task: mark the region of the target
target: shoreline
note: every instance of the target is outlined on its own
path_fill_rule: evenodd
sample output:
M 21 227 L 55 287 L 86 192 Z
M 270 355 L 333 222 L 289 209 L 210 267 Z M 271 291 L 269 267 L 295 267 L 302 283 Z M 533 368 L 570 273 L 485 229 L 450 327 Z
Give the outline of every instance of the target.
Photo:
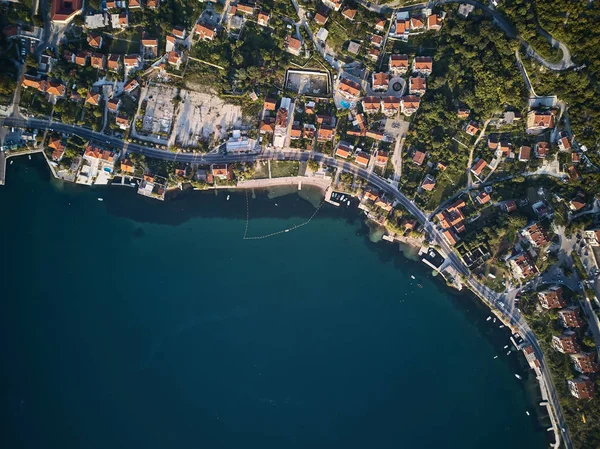
M 337 207 L 342 207 L 333 201 L 327 201 L 327 194 L 331 195 L 333 180 L 329 178 L 321 178 L 296 176 L 292 177 L 270 178 L 253 180 L 239 181 L 236 185 L 226 186 L 211 186 L 204 189 L 175 187 L 167 190 L 176 194 L 176 192 L 221 190 L 242 191 L 255 189 L 266 191 L 277 188 L 296 187 L 301 183 L 319 189 L 323 202 L 328 202 Z M 381 240 L 385 240 L 389 243 L 399 244 L 398 250 L 403 253 L 402 244 L 417 256 L 413 259 L 404 254 L 407 259 L 428 266 L 441 275 L 442 279 L 446 279 L 441 270 L 431 266 L 420 257 L 420 251 L 424 246 L 426 240 L 424 236 L 420 238 L 407 237 L 396 234 L 384 226 L 372 220 L 365 214 L 357 213 L 358 217 L 365 218 L 365 223 L 369 222 L 386 230 Z M 479 305 L 484 307 L 514 334 L 519 334 L 518 329 L 514 328 L 504 317 L 502 313 L 497 309 L 482 295 L 465 281 L 457 283 L 475 296 L 471 299 L 479 298 Z M 543 402 L 535 405 L 542 406 L 534 412 L 539 424 L 543 415 L 541 407 L 547 407 L 547 413 L 554 429 L 558 432 L 555 422 L 555 415 L 551 411 L 547 399 L 546 387 L 543 383 L 543 377 L 536 375 L 537 381 Z M 11 154 L 12 157 L 21 156 L 41 152 L 53 178 L 57 180 L 77 185 L 76 183 L 65 180 L 57 175 L 46 155 L 42 150 L 29 153 Z M 456 292 L 464 292 L 456 284 L 452 285 L 446 280 L 445 284 Z M 295 191 L 284 192 L 283 196 L 293 193 L 299 193 L 303 190 L 299 188 Z M 438 248 L 438 250 L 447 262 L 448 255 Z M 516 350 L 524 352 L 519 349 L 511 336 Z M 109 183 L 100 187 L 109 187 L 113 185 Z M 93 185 L 86 185 L 86 187 L 93 187 Z M 527 356 L 523 353 L 526 360 Z M 310 200 L 302 198 L 309 202 Z

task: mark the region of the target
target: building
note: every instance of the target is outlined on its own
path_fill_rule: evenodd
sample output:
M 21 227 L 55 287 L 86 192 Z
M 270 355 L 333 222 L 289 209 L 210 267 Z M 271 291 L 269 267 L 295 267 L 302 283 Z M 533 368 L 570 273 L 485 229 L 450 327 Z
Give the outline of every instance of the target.
M 136 171 L 135 170 L 133 163 L 130 159 L 123 159 L 120 163 L 120 168 L 121 172 L 126 173 L 132 174 Z
M 360 95 L 361 87 L 359 83 L 350 80 L 346 78 L 340 79 L 338 88 L 341 95 L 345 98 L 355 100 Z
M 96 92 L 88 91 L 85 101 L 86 104 L 89 104 L 93 106 L 98 106 L 100 101 L 101 97 L 99 92 Z
M 287 136 L 287 130 L 289 122 L 289 111 L 291 103 L 291 99 L 286 97 L 281 99 L 280 107 L 277 111 L 275 120 L 274 137 L 273 145 L 278 148 L 281 148 L 285 145 L 285 141 Z
M 186 35 L 186 31 L 184 27 L 182 26 L 177 26 L 173 28 L 171 34 L 178 39 L 182 40 L 185 39 Z
M 422 189 L 427 191 L 431 191 L 434 189 L 436 182 L 435 178 L 431 175 L 427 174 L 422 182 L 421 187 Z
M 199 37 L 199 39 L 210 41 L 214 40 L 216 34 L 216 30 L 214 26 L 201 24 L 196 24 L 194 31 L 195 35 Z
M 554 113 L 551 111 L 546 111 L 542 112 L 533 110 L 527 114 L 527 134 L 535 134 L 539 133 L 543 131 L 554 127 Z
M 379 97 L 364 97 L 362 100 L 363 111 L 366 113 L 375 113 L 379 111 L 381 107 L 381 101 Z
M 407 54 L 391 54 L 388 63 L 389 67 L 389 71 L 395 76 L 400 76 L 405 74 L 408 70 L 408 61 L 409 59 Z
M 402 101 L 400 98 L 392 96 L 382 97 L 382 111 L 386 116 L 391 117 L 397 114 L 402 105 Z
M 564 328 L 578 328 L 583 327 L 585 323 L 581 316 L 581 312 L 579 306 L 570 306 L 558 311 L 558 317 L 561 324 Z
M 314 18 L 314 19 L 317 24 L 322 26 L 325 25 L 328 19 L 328 17 L 318 12 L 317 12 Z
M 139 9 L 143 6 L 141 6 L 141 1 L 139 0 L 129 0 L 128 8 L 131 9 Z
M 382 36 L 373 34 L 370 38 L 370 44 L 375 47 L 380 48 L 383 43 L 383 38 Z
M 351 152 L 351 151 L 347 143 L 343 142 L 340 142 L 337 147 L 336 149 L 335 156 L 345 159 L 346 159 L 350 156 Z
M 353 21 L 354 21 L 355 18 L 357 13 L 357 9 L 349 8 L 345 8 L 342 13 L 343 17 L 348 20 Z
M 567 303 L 563 296 L 562 288 L 559 286 L 553 286 L 547 290 L 538 292 L 538 298 L 540 303 L 543 308 L 548 309 L 562 308 L 566 306 Z
M 107 107 L 109 111 L 110 112 L 115 113 L 117 112 L 120 105 L 120 100 L 117 98 L 112 98 L 107 101 Z
M 296 56 L 299 56 L 301 51 L 302 43 L 301 41 L 291 36 L 287 36 L 286 39 L 286 51 Z
M 517 210 L 517 205 L 515 201 L 513 200 L 508 200 L 503 203 L 501 207 L 505 212 L 509 213 L 513 212 Z
M 105 68 L 105 57 L 103 54 L 99 53 L 93 53 L 91 56 L 91 65 L 92 67 L 100 70 L 104 70 Z
M 270 98 L 265 98 L 263 109 L 266 111 L 275 111 L 276 109 L 277 100 Z
M 533 223 L 521 231 L 522 235 L 529 241 L 532 246 L 537 247 L 543 247 L 549 243 L 549 239 L 545 229 L 538 223 Z
M 554 335 L 552 338 L 552 344 L 554 349 L 562 353 L 567 354 L 573 354 L 578 353 L 580 349 L 575 332 L 568 330 L 559 335 L 560 336 Z
M 478 177 L 480 176 L 487 165 L 486 161 L 480 158 L 476 162 L 471 168 L 471 172 Z
M 335 133 L 335 128 L 329 125 L 322 125 L 319 129 L 317 133 L 317 140 L 320 142 L 330 141 L 333 140 Z
M 385 151 L 379 150 L 377 150 L 375 160 L 375 164 L 378 166 L 384 167 L 387 165 L 389 158 L 389 153 Z
M 596 364 L 594 355 L 590 353 L 582 353 L 578 354 L 571 355 L 571 361 L 572 359 L 574 369 L 579 372 L 585 374 L 590 373 L 594 373 L 598 371 L 598 365 Z
M 444 231 L 442 235 L 449 245 L 454 246 L 459 240 L 459 239 L 454 232 L 448 229 Z
M 231 167 L 226 164 L 212 164 L 211 167 L 211 173 L 213 177 L 214 178 L 222 180 L 227 180 L 231 179 Z
M 549 143 L 547 142 L 538 142 L 535 146 L 535 153 L 537 158 L 544 159 L 547 157 L 549 149 Z
M 57 138 L 51 137 L 48 144 L 48 148 L 53 149 L 51 157 L 53 161 L 58 162 L 61 160 L 64 155 L 65 149 L 66 148 L 61 139 Z
M 120 55 L 118 54 L 109 54 L 107 64 L 108 70 L 113 71 L 118 71 L 120 60 Z
M 427 17 L 427 29 L 436 31 L 441 30 L 443 17 L 441 15 L 433 14 Z
M 92 47 L 98 49 L 102 47 L 103 39 L 101 35 L 93 33 L 90 33 L 87 40 L 88 44 Z
M 373 90 L 384 90 L 384 91 L 388 90 L 389 86 L 389 76 L 387 73 L 383 72 L 379 72 L 377 73 L 373 73 L 372 78 L 372 86 Z
M 253 151 L 255 141 L 245 136 L 242 136 L 240 130 L 233 130 L 231 136 L 226 142 L 226 150 L 227 154 L 246 153 Z
M 476 196 L 476 198 L 477 202 L 481 205 L 483 205 L 489 202 L 491 199 L 490 195 L 486 192 L 485 191 L 480 193 Z
M 257 22 L 260 26 L 267 27 L 269 26 L 269 22 L 270 18 L 269 14 L 266 13 L 261 11 L 260 13 L 259 11 L 257 18 Z
M 416 165 L 421 166 L 423 163 L 425 159 L 426 155 L 426 153 L 416 150 L 414 153 L 412 160 Z
M 370 161 L 370 155 L 364 152 L 360 151 L 356 153 L 355 161 L 358 165 L 363 167 L 367 167 Z
M 379 17 L 381 18 L 376 19 L 375 28 L 378 31 L 385 31 L 386 23 L 387 23 L 387 19 L 383 18 Z
M 584 195 L 580 192 L 570 201 L 569 206 L 570 210 L 574 212 L 578 212 L 586 206 Z
M 520 147 L 519 156 L 519 161 L 523 162 L 527 162 L 530 160 L 531 152 L 531 147 L 527 146 L 522 146 Z
M 334 10 L 338 12 L 342 5 L 342 0 L 323 0 L 323 4 L 329 8 Z
M 127 93 L 131 93 L 140 86 L 137 80 L 135 79 L 131 79 L 131 80 L 127 82 L 124 86 L 124 91 Z
M 116 124 L 120 129 L 125 130 L 129 128 L 129 120 L 127 116 L 123 114 L 118 114 L 115 119 Z
M 587 243 L 590 245 L 595 247 L 600 246 L 600 229 L 596 229 L 594 230 L 585 230 L 584 233 L 584 237 Z
M 135 54 L 131 54 L 129 55 L 125 55 L 124 58 L 124 65 L 126 69 L 138 68 L 140 61 L 139 55 Z
M 586 376 L 581 375 L 575 379 L 569 379 L 568 384 L 569 390 L 572 396 L 576 397 L 578 399 L 590 399 L 594 397 L 594 385 L 592 381 Z
M 91 164 L 98 164 L 98 170 L 102 170 L 104 167 L 109 168 L 111 172 L 116 161 L 116 156 L 113 152 L 95 147 L 91 145 L 88 145 L 84 153 L 83 159 L 87 161 Z
M 538 269 L 531 259 L 527 253 L 519 253 L 509 259 L 508 262 L 514 277 L 517 279 L 526 279 L 531 277 L 538 273 Z
M 559 147 L 560 151 L 567 151 L 571 150 L 571 143 L 567 135 L 564 135 L 562 132 L 557 142 Z
M 52 22 L 59 24 L 64 24 L 70 22 L 74 16 L 80 13 L 82 8 L 82 0 L 53 0 L 51 6 L 51 10 L 50 14 Z
M 413 65 L 412 69 L 414 73 L 419 73 L 425 76 L 429 76 L 432 72 L 433 61 L 431 57 L 416 56 L 413 61 Z
M 415 77 L 409 77 L 409 93 L 412 95 L 418 95 L 420 96 L 424 94 L 426 90 L 426 78 L 421 76 Z
M 418 96 L 410 95 L 406 95 L 401 98 L 401 111 L 403 115 L 407 116 L 411 115 L 417 111 L 420 105 L 420 99 Z
M 470 121 L 467 125 L 465 129 L 465 131 L 468 135 L 472 136 L 476 135 L 479 130 L 478 124 L 476 122 L 472 121 Z

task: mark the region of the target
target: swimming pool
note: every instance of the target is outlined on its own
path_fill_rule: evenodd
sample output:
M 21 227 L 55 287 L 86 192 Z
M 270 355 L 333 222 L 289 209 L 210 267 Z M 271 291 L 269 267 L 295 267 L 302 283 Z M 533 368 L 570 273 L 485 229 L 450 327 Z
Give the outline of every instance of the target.
M 341 100 L 340 103 L 343 108 L 346 109 L 350 108 L 351 104 L 350 102 L 343 100 Z

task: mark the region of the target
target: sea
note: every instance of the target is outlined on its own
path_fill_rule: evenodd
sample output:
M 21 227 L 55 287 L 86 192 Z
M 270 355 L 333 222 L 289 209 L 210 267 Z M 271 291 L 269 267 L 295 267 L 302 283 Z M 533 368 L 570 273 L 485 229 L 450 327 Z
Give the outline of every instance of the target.
M 539 406 L 539 388 L 520 353 L 507 354 L 510 334 L 486 317 L 490 314 L 471 294 L 452 290 L 407 248 L 377 240 L 358 209 L 321 205 L 319 193 L 309 188 L 265 191 L 181 191 L 163 202 L 142 197 L 128 186 L 84 187 L 53 180 L 41 156 L 15 158 L 7 170 L 7 185 L 0 187 L 0 211 L 2 218 L 0 346 L 0 448 L 120 449 L 317 448 L 335 449 L 450 448 L 470 449 L 543 448 L 548 444 L 548 418 Z

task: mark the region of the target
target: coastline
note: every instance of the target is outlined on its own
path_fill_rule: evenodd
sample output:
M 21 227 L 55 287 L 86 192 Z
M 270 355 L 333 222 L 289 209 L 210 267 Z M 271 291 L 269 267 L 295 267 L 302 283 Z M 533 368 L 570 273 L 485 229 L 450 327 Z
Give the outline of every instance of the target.
M 295 187 L 293 191 L 287 191 L 280 194 L 285 195 L 291 193 L 299 193 L 302 191 L 296 188 L 299 182 L 318 189 L 322 195 L 326 195 L 328 190 L 331 185 L 331 179 L 327 178 L 329 181 L 329 187 L 325 187 L 323 180 L 307 177 L 292 177 L 290 178 L 276 178 L 257 180 L 241 181 L 237 185 L 227 186 L 210 187 L 206 189 L 193 189 L 196 190 L 229 190 L 233 191 L 238 190 L 242 191 L 247 190 L 258 190 L 271 191 L 271 189 Z M 393 232 L 383 226 L 387 234 L 393 236 L 391 240 L 383 239 L 393 243 L 406 246 L 412 251 L 416 252 L 422 248 L 424 239 L 419 239 L 401 236 L 395 236 Z M 514 332 L 518 331 L 512 328 L 510 324 L 504 320 L 502 313 L 491 305 L 488 300 L 467 283 L 461 283 L 480 300 L 480 304 L 489 309 L 489 311 L 499 319 L 501 323 Z M 369 218 L 366 213 L 362 214 L 352 208 L 347 209 L 353 210 L 356 216 L 363 218 L 367 221 L 381 227 L 383 227 Z M 57 176 L 45 154 L 44 157 L 54 178 L 59 181 L 68 182 Z M 539 386 L 544 400 L 546 400 L 542 386 L 540 377 L 538 377 Z M 425 264 L 419 258 L 414 259 L 405 255 L 405 257 L 414 261 L 421 261 L 421 266 Z M 186 189 L 175 188 L 168 190 L 176 192 L 179 190 L 185 193 Z M 554 426 L 554 414 L 549 412 L 548 414 Z M 540 419 L 542 414 L 536 409 L 535 415 Z M 452 286 L 457 293 L 460 289 L 453 286 L 446 282 L 446 286 Z M 27 154 L 17 154 L 11 156 L 25 155 Z M 110 184 L 101 187 L 111 187 Z M 551 407 L 546 402 L 545 407 Z

